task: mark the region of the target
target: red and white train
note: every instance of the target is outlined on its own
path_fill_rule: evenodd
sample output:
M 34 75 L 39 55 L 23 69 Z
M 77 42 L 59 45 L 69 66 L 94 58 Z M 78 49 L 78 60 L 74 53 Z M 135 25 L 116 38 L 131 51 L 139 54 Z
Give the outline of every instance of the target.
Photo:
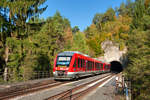
M 56 57 L 54 61 L 53 73 L 54 77 L 55 80 L 60 79 L 66 79 L 64 80 L 69 79 L 69 80 L 72 79 L 77 79 L 77 78 L 85 76 L 98 74 L 108 72 L 110 71 L 110 64 L 108 63 L 102 62 L 97 59 L 89 57 L 89 56 L 76 51 L 64 51 L 66 52 L 59 53 Z

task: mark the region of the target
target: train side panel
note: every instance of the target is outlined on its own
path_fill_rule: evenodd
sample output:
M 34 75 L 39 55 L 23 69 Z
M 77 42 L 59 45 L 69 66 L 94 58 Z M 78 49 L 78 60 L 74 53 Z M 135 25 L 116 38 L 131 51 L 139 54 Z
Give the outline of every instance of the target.
M 61 55 L 64 53 L 57 55 L 54 61 L 54 65 L 53 70 L 54 78 L 57 79 L 72 79 L 79 78 L 79 77 L 92 75 L 108 72 L 110 71 L 110 64 L 104 63 L 100 61 L 81 54 L 75 53 L 72 55 Z M 65 63 L 66 63 L 66 65 L 62 65 Z M 69 59 L 67 62 L 68 57 Z M 57 59 L 60 58 L 62 59 Z

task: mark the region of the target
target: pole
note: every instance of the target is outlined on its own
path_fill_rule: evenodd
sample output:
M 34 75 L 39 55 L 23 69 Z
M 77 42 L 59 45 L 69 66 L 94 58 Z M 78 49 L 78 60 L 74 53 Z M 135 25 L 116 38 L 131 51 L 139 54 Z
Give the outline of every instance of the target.
M 126 100 L 129 100 L 128 92 L 128 88 L 126 82 L 125 84 L 125 88 L 126 96 Z

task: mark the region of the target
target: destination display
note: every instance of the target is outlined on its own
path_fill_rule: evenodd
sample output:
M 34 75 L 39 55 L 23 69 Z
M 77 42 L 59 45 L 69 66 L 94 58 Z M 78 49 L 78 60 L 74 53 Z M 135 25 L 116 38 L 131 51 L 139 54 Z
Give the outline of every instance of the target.
M 59 62 L 70 61 L 71 57 L 59 57 L 58 60 Z

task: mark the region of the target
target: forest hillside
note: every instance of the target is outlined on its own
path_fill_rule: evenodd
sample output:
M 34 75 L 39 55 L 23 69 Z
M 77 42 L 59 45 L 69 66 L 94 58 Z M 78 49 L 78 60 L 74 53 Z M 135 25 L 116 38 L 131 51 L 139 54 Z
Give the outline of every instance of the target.
M 123 50 L 125 46 L 128 48 L 128 65 L 124 72 L 127 78 L 131 80 L 132 88 L 133 90 L 132 95 L 135 100 L 150 100 L 150 86 L 149 88 L 150 80 L 150 22 L 150 0 L 135 0 L 133 3 L 129 0 L 125 3 L 121 3 L 120 7 L 114 9 L 110 8 L 104 13 L 95 13 L 91 26 L 90 24 L 82 33 L 77 26 L 71 28 L 71 22 L 66 18 L 61 16 L 60 12 L 57 12 L 52 16 L 45 19 L 38 17 L 46 10 L 47 6 L 43 7 L 40 6 L 46 2 L 46 0 L 1 0 L 0 3 L 0 75 L 3 77 L 0 77 L 0 81 L 16 81 L 27 80 L 31 79 L 33 72 L 39 71 L 43 71 L 52 72 L 53 62 L 55 57 L 57 53 L 64 51 L 79 51 L 83 53 L 87 54 L 93 57 L 98 57 L 103 55 L 103 51 L 101 47 L 101 43 L 105 40 L 110 40 L 114 42 L 119 44 L 120 50 Z

